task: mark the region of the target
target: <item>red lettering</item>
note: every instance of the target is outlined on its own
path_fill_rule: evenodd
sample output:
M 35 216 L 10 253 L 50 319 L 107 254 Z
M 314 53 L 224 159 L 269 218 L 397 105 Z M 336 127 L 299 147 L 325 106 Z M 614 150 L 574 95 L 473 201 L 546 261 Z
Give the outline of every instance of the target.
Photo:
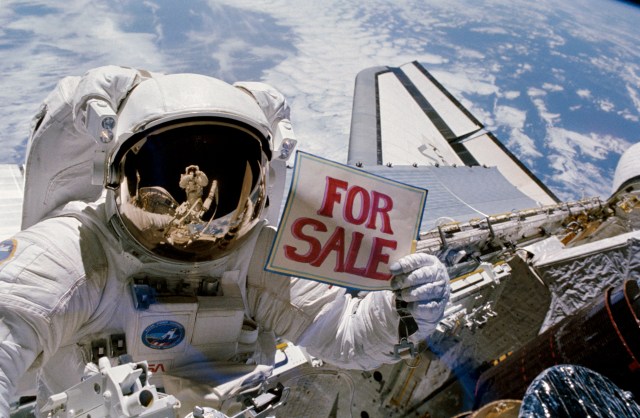
M 149 371 L 153 373 L 164 372 L 166 372 L 165 367 L 163 363 L 156 363 L 158 364 L 149 363 L 148 366 Z
M 284 245 L 284 251 L 285 257 L 298 262 L 305 263 L 310 263 L 316 259 L 321 249 L 321 243 L 314 237 L 304 234 L 302 230 L 305 226 L 309 225 L 316 231 L 326 232 L 327 229 L 323 222 L 313 219 L 304 217 L 295 220 L 291 226 L 292 234 L 297 239 L 307 242 L 309 246 L 309 250 L 304 254 L 297 253 L 297 248 L 289 245 Z
M 333 211 L 336 204 L 342 203 L 342 191 L 346 192 L 346 199 L 342 212 L 344 220 L 349 223 L 357 225 L 361 225 L 366 222 L 365 228 L 375 230 L 378 218 L 382 221 L 380 231 L 387 234 L 393 234 L 389 213 L 393 208 L 393 201 L 391 197 L 385 194 L 375 191 L 370 192 L 360 186 L 349 186 L 348 182 L 326 176 L 326 183 L 325 192 L 321 207 L 317 212 L 318 215 L 333 218 Z M 358 200 L 360 204 L 358 213 L 354 213 Z
M 373 199 L 373 203 L 369 217 L 369 221 L 365 227 L 369 229 L 376 229 L 376 222 L 378 214 L 382 217 L 382 223 L 381 232 L 389 234 L 393 234 L 393 233 L 388 212 L 393 208 L 393 202 L 390 196 L 374 191 L 372 193 Z
M 370 202 L 369 193 L 363 188 L 359 186 L 353 186 L 348 189 L 347 197 L 343 212 L 343 216 L 346 221 L 353 224 L 360 225 L 365 222 L 369 214 Z M 360 204 L 361 202 L 360 212 L 356 218 L 353 214 L 355 198 L 360 196 Z
M 383 238 L 374 237 L 373 244 L 368 262 L 365 276 L 377 280 L 388 280 L 392 277 L 390 273 L 382 273 L 377 271 L 379 263 L 389 264 L 389 254 L 382 253 L 384 248 L 389 248 L 393 250 L 397 248 L 397 241 L 388 240 Z
M 321 265 L 332 251 L 336 251 L 336 263 L 334 269 L 337 272 L 344 272 L 344 266 L 343 262 L 344 258 L 345 236 L 345 230 L 341 227 L 337 227 L 322 249 L 320 255 L 310 264 L 316 267 Z
M 300 253 L 299 248 L 289 245 L 284 246 L 284 253 L 286 258 L 301 263 L 307 263 L 315 267 L 320 267 L 332 253 L 335 253 L 335 265 L 333 269 L 336 272 L 344 272 L 377 280 L 389 280 L 392 274 L 379 272 L 380 264 L 388 264 L 390 255 L 383 250 L 388 249 L 395 250 L 397 246 L 397 241 L 374 237 L 368 259 L 363 266 L 356 266 L 357 261 L 365 235 L 357 231 L 352 232 L 348 249 L 345 253 L 346 242 L 345 231 L 344 227 L 337 227 L 323 245 L 320 240 L 303 232 L 303 228 L 309 226 L 316 232 L 327 232 L 328 230 L 325 224 L 317 220 L 304 217 L 296 220 L 292 225 L 292 235 L 296 238 L 307 243 L 310 248 L 304 253 Z
M 348 184 L 346 181 L 341 180 L 326 176 L 326 187 L 322 205 L 320 210 L 318 210 L 317 214 L 328 217 L 333 218 L 333 208 L 335 203 L 341 203 L 341 195 L 338 191 L 338 189 L 347 190 Z
M 345 271 L 349 273 L 361 276 L 366 276 L 366 268 L 364 267 L 359 268 L 355 266 L 358 254 L 360 250 L 361 244 L 364 234 L 357 232 L 352 232 L 352 241 L 347 254 L 346 265 Z

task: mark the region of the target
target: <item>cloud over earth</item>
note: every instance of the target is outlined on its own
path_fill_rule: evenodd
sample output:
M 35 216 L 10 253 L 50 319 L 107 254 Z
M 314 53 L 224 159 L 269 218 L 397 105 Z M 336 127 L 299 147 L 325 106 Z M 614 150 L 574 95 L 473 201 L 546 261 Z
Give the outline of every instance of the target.
M 31 118 L 43 98 L 63 75 L 78 75 L 97 65 L 117 64 L 165 72 L 196 72 L 216 76 L 229 81 L 256 79 L 268 82 L 282 90 L 291 102 L 295 129 L 304 150 L 343 162 L 346 157 L 354 78 L 361 69 L 379 65 L 397 66 L 416 59 L 424 64 L 458 99 L 562 198 L 577 198 L 583 194 L 607 196 L 617 159 L 626 148 L 640 139 L 640 49 L 638 45 L 640 9 L 614 0 L 587 0 L 575 5 L 571 2 L 494 0 L 464 4 L 442 0 L 301 1 L 277 0 L 267 3 L 256 0 L 135 1 L 71 0 L 54 5 L 39 1 L 5 0 L 0 11 L 0 65 L 4 73 L 0 83 L 3 149 L 0 162 L 22 162 Z

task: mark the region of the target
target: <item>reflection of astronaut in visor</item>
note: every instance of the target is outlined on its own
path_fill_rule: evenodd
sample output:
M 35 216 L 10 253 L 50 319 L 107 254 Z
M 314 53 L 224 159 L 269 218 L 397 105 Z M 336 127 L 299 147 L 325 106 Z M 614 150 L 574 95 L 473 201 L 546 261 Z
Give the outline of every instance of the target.
M 185 173 L 181 175 L 179 185 L 183 189 L 185 190 L 187 197 L 187 201 L 178 208 L 178 213 L 186 209 L 190 213 L 198 213 L 202 208 L 202 198 L 204 187 L 208 186 L 208 179 L 205 173 L 199 170 L 198 165 L 191 165 L 186 168 Z
M 132 138 L 121 153 L 119 194 L 116 204 L 128 232 L 148 250 L 156 254 L 182 262 L 186 260 L 205 261 L 227 252 L 241 241 L 260 220 L 265 207 L 268 157 L 259 132 L 251 127 L 208 119 L 191 119 L 150 129 Z
M 202 199 L 205 187 L 209 184 L 208 176 L 195 165 L 190 165 L 185 169 L 185 173 L 180 176 L 179 186 L 186 192 L 186 201 L 179 205 L 170 226 L 165 234 L 168 242 L 172 244 L 186 239 L 187 243 L 191 242 L 193 238 L 197 238 L 198 232 L 194 233 L 194 227 L 189 227 L 189 224 L 204 222 L 202 217 L 209 209 L 215 195 L 217 199 L 217 181 L 214 180 L 210 188 L 207 199 L 203 202 Z M 213 219 L 216 212 L 210 216 Z
M 204 213 L 208 210 L 211 203 L 211 198 L 217 189 L 215 180 L 210 190 L 209 195 L 205 205 L 202 200 L 204 189 L 209 183 L 208 179 L 205 173 L 199 169 L 198 165 L 191 165 L 186 168 L 185 173 L 180 176 L 179 187 L 185 190 L 187 200 L 180 205 L 176 211 L 176 218 L 173 224 L 185 224 L 196 221 L 201 221 Z

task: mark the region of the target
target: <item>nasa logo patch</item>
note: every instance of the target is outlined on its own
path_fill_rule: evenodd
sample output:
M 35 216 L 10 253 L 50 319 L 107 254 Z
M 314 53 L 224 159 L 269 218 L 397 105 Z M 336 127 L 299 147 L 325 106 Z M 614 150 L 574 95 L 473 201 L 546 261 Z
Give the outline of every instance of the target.
M 0 264 L 7 260 L 11 258 L 15 252 L 17 247 L 17 241 L 14 239 L 8 239 L 0 242 Z
M 159 321 L 148 326 L 142 333 L 141 338 L 144 345 L 153 349 L 163 350 L 173 348 L 183 341 L 185 336 L 185 329 L 183 325 L 174 321 Z

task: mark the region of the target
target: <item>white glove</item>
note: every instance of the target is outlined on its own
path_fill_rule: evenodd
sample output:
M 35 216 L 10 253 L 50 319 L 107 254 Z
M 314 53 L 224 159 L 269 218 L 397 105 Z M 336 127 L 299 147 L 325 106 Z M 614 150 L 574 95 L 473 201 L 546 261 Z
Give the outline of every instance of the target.
M 443 318 L 444 312 L 450 293 L 449 277 L 445 266 L 434 256 L 423 253 L 415 253 L 403 257 L 390 265 L 390 271 L 396 277 L 392 278 L 391 285 L 396 295 L 396 299 L 407 302 L 406 310 L 410 313 L 418 326 L 418 331 L 409 338 L 416 343 L 423 340 L 434 331 L 439 321 Z

